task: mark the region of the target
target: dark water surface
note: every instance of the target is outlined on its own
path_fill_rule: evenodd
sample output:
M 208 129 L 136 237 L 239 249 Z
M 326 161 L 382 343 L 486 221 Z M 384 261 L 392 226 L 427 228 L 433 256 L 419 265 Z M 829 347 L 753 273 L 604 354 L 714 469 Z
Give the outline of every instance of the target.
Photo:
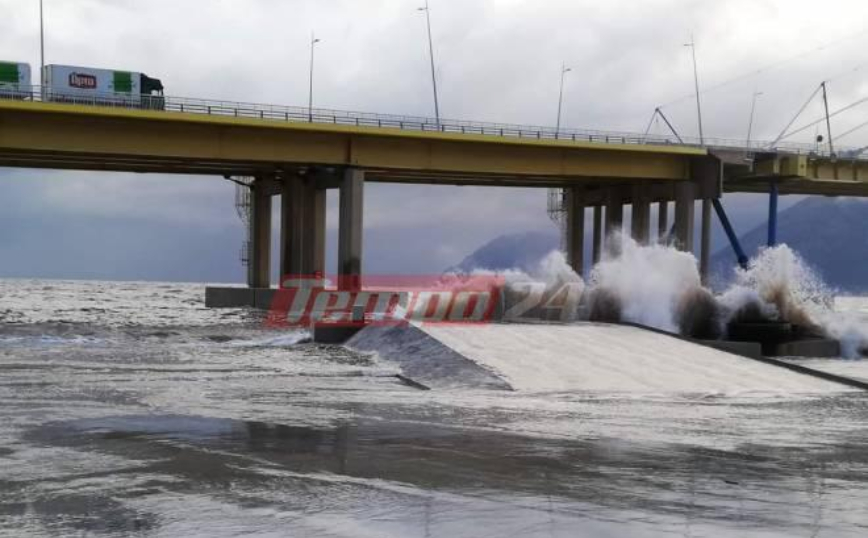
M 131 536 L 154 537 L 294 536 L 434 537 L 593 536 L 868 536 L 868 398 L 860 393 L 812 395 L 676 395 L 527 393 L 481 390 L 418 391 L 395 380 L 393 367 L 342 349 L 298 342 L 301 335 L 266 331 L 255 315 L 239 311 L 207 311 L 202 308 L 200 286 L 0 281 L 0 536 Z

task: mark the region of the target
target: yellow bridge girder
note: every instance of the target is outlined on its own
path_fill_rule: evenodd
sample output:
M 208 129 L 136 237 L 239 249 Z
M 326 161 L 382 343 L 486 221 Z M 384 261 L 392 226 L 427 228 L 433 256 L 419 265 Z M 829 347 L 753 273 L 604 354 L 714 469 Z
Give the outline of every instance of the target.
M 67 104 L 20 101 L 0 101 L 0 166 L 141 172 L 235 175 L 256 175 L 316 166 L 357 167 L 365 169 L 371 180 L 428 183 L 554 185 L 583 181 L 689 180 L 691 160 L 706 155 L 706 150 L 674 146 L 596 143 L 564 140 L 544 140 L 498 136 L 403 130 L 396 128 L 336 125 Z
M 768 158 L 762 158 L 756 162 L 753 172 L 748 175 L 729 177 L 724 181 L 724 192 L 767 193 L 771 181 L 777 183 L 779 194 L 823 195 L 828 196 L 868 196 L 868 161 L 863 160 L 822 157 L 806 155 L 778 155 Z

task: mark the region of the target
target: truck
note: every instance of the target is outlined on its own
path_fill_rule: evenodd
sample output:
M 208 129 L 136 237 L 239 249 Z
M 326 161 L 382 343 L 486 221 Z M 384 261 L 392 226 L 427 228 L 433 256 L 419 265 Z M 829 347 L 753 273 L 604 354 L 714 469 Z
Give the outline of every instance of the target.
M 43 76 L 44 100 L 55 102 L 66 102 L 163 110 L 166 106 L 163 94 L 163 86 L 160 80 L 137 72 L 52 64 L 44 67 Z
M 0 98 L 24 99 L 31 97 L 33 91 L 31 77 L 31 69 L 29 64 L 21 62 L 0 61 Z

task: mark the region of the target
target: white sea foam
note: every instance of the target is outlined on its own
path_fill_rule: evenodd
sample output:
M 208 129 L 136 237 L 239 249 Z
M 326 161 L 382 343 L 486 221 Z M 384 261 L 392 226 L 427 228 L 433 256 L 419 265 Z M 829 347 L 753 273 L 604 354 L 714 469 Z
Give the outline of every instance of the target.
M 810 266 L 794 251 L 786 245 L 781 245 L 763 250 L 751 262 L 748 269 L 736 271 L 736 283 L 721 296 L 721 303 L 728 305 L 730 314 L 750 302 L 760 307 L 769 319 L 776 319 L 790 322 L 820 333 L 841 343 L 844 357 L 856 357 L 868 344 L 868 324 L 856 314 L 835 311 L 834 292 Z M 732 299 L 739 296 L 743 299 L 739 302 Z
M 63 336 L 51 335 L 20 335 L 18 336 L 0 336 L 0 347 L 8 346 L 35 347 L 69 346 L 82 345 L 91 346 L 101 344 L 105 342 L 103 339 L 88 336 L 76 335 Z
M 310 338 L 310 332 L 302 330 L 298 330 L 277 336 L 254 340 L 241 340 L 233 341 L 232 345 L 243 347 L 273 347 L 277 348 L 282 347 L 290 347 L 300 343 Z
M 762 300 L 769 313 L 775 310 L 779 319 L 809 323 L 824 313 L 832 309 L 833 293 L 814 270 L 794 251 L 785 244 L 764 249 L 752 260 L 746 270 L 736 270 L 736 283 L 724 294 L 735 295 L 743 294 L 745 289 L 755 295 L 751 300 Z
M 529 282 L 541 282 L 552 286 L 564 282 L 580 283 L 584 284 L 582 278 L 574 272 L 567 261 L 563 252 L 555 250 L 551 252 L 546 256 L 531 270 L 527 272 L 517 269 L 508 269 L 495 271 L 481 268 L 472 270 L 470 274 L 475 276 L 496 275 L 502 277 L 507 285 Z
M 610 237 L 610 243 L 616 244 L 592 270 L 590 278 L 590 290 L 603 289 L 613 294 L 620 300 L 622 320 L 649 326 L 670 332 L 679 333 L 678 307 L 685 295 L 701 286 L 695 258 L 689 254 L 664 245 L 642 246 L 628 237 L 619 235 Z
M 812 332 L 841 342 L 844 355 L 852 358 L 868 347 L 868 323 L 859 315 L 834 311 L 834 293 L 819 276 L 796 252 L 786 245 L 763 249 L 749 264 L 746 270 L 737 269 L 735 280 L 730 287 L 717 295 L 702 286 L 696 258 L 691 254 L 660 244 L 642 246 L 627 236 L 615 235 L 608 239 L 609 248 L 601 261 L 591 270 L 584 302 L 610 302 L 619 320 L 637 323 L 673 333 L 684 332 L 686 326 L 693 326 L 686 317 L 707 316 L 706 325 L 715 327 L 717 333 L 724 334 L 727 324 L 749 310 L 753 315 L 766 320 L 786 321 Z M 558 283 L 571 282 L 582 283 L 582 279 L 572 271 L 560 252 L 553 252 L 540 263 L 538 270 L 528 274 L 516 270 L 502 272 L 508 286 L 531 280 L 545 282 L 548 288 Z M 706 297 L 708 308 L 695 308 Z

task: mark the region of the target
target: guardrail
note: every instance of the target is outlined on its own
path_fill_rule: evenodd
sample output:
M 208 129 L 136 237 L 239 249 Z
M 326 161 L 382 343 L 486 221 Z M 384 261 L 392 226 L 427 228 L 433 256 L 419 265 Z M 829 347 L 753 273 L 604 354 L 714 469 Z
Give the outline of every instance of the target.
M 743 151 L 747 153 L 766 152 L 779 152 L 828 156 L 827 149 L 808 143 L 778 143 L 772 148 L 770 142 L 717 138 L 706 138 L 703 145 L 697 138 L 683 137 L 679 139 L 673 135 L 645 135 L 626 132 L 572 129 L 557 129 L 550 127 L 443 119 L 439 121 L 425 117 L 382 114 L 313 108 L 165 96 L 139 96 L 118 93 L 72 92 L 60 92 L 38 86 L 0 85 L 0 99 L 156 110 L 172 113 L 185 113 L 227 117 L 254 118 L 269 121 L 297 122 L 383 128 L 394 128 L 413 131 L 484 135 L 528 139 L 643 145 L 666 145 Z M 854 148 L 840 148 L 835 154 L 853 159 L 868 159 Z

